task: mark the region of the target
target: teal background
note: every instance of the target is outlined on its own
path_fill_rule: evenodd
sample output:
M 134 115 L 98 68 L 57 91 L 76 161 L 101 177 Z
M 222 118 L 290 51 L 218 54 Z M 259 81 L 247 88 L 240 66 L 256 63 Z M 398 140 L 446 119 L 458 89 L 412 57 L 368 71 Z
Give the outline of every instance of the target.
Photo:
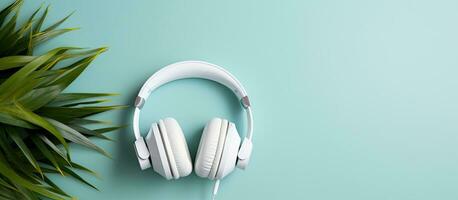
M 327 0 L 216 1 L 212 0 L 184 1 L 175 0 L 159 1 L 138 0 L 132 1 L 99 0 L 57 1 L 45 1 L 52 6 L 49 19 L 56 20 L 75 10 L 76 12 L 63 26 L 83 28 L 46 44 L 41 51 L 60 45 L 75 45 L 85 47 L 109 46 L 110 50 L 102 55 L 68 90 L 84 92 L 115 92 L 123 94 L 114 99 L 114 103 L 131 104 L 140 86 L 150 75 L 163 66 L 178 61 L 193 59 L 205 60 L 225 67 L 241 80 L 251 96 L 255 121 L 254 155 L 247 171 L 237 171 L 222 182 L 218 199 L 246 199 L 387 200 L 458 199 L 458 122 L 458 68 L 458 0 L 417 1 L 401 0 L 372 1 L 360 0 L 337 1 Z M 212 183 L 195 175 L 176 181 L 166 181 L 151 170 L 141 171 L 138 166 L 132 144 L 134 140 L 130 124 L 132 109 L 108 113 L 99 117 L 130 125 L 124 130 L 109 134 L 116 142 L 93 140 L 113 155 L 113 160 L 73 145 L 73 159 L 99 172 L 102 179 L 85 176 L 100 188 L 100 193 L 72 180 L 54 177 L 65 190 L 81 199 L 209 199 Z M 202 127 L 211 117 L 220 116 L 238 122 L 239 130 L 243 130 L 244 115 L 230 91 L 215 83 L 201 80 L 186 80 L 173 83 L 159 89 L 147 103 L 141 117 L 141 129 L 147 130 L 150 123 L 164 117 L 173 116 L 181 123 L 194 158 Z M 26 1 L 22 14 L 29 15 L 42 1 Z

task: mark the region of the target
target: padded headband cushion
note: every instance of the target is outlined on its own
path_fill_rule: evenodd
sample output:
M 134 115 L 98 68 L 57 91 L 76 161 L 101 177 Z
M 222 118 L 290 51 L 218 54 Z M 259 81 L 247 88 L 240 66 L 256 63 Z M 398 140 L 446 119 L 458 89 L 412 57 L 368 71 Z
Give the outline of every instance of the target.
M 211 170 L 218 146 L 219 137 L 221 128 L 222 120 L 218 118 L 214 118 L 208 122 L 203 131 L 197 153 L 196 157 L 195 166 L 195 173 L 199 176 L 204 178 L 208 177 Z
M 166 132 L 168 137 L 172 152 L 176 165 L 179 177 L 183 177 L 189 175 L 192 171 L 192 163 L 190 155 L 186 141 L 183 133 L 181 128 L 176 120 L 172 118 L 167 118 L 162 120 L 164 124 L 167 131 Z

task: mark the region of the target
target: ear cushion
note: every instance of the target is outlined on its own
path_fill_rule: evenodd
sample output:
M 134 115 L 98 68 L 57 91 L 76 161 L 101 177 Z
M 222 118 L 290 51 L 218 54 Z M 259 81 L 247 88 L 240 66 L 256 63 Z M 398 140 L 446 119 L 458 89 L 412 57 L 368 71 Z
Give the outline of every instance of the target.
M 208 177 L 209 179 L 214 180 L 216 177 L 220 164 L 223 151 L 225 148 L 226 136 L 228 128 L 228 124 L 229 122 L 223 118 L 219 135 L 218 145 L 217 143 L 217 148 L 214 160 Z
M 172 148 L 168 137 L 166 128 L 164 122 L 163 124 L 163 120 L 159 120 L 158 124 L 162 141 L 165 149 L 167 160 L 170 167 L 171 173 L 174 179 L 178 179 L 179 177 L 178 170 L 176 165 L 175 158 L 172 152 Z
M 190 155 L 186 141 L 182 130 L 178 123 L 175 119 L 171 118 L 167 118 L 161 121 L 165 127 L 167 136 L 168 136 L 171 152 L 174 158 L 178 174 L 177 173 L 177 177 L 184 177 L 188 175 L 192 172 L 192 163 Z
M 227 134 L 221 159 L 215 179 L 221 179 L 228 175 L 229 174 L 235 169 L 237 158 L 238 153 L 241 141 L 240 135 L 239 135 L 235 126 L 235 124 L 231 123 L 230 122 L 227 130 Z
M 221 128 L 222 120 L 218 118 L 214 118 L 208 122 L 203 131 L 197 153 L 196 157 L 195 166 L 195 173 L 199 176 L 204 178 L 208 177 L 212 167 L 215 157 L 218 146 L 219 137 Z

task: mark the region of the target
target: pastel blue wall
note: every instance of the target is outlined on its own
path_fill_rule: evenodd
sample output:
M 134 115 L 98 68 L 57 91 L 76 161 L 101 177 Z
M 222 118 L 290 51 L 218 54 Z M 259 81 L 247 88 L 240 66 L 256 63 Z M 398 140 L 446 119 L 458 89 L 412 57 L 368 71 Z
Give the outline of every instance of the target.
M 43 50 L 60 45 L 76 45 L 84 47 L 110 46 L 110 50 L 98 59 L 72 86 L 68 91 L 115 92 L 122 94 L 114 103 L 130 104 L 144 80 L 161 67 L 172 62 L 190 59 L 200 59 L 224 66 L 242 81 L 251 95 L 256 122 L 253 158 L 248 170 L 236 172 L 222 182 L 219 199 L 248 199 L 385 200 L 458 199 L 458 122 L 458 25 L 458 0 L 417 1 L 399 0 L 374 1 L 356 0 L 341 1 L 325 0 L 216 1 L 212 0 L 184 1 L 175 0 L 153 1 L 78 0 L 74 1 L 47 1 L 52 7 L 50 19 L 58 19 L 73 11 L 77 11 L 65 25 L 83 28 L 47 44 Z M 131 109 L 100 116 L 121 123 L 129 123 L 129 128 L 109 135 L 117 142 L 94 141 L 113 155 L 113 160 L 73 145 L 74 159 L 101 173 L 102 180 L 87 177 L 101 189 L 100 193 L 71 180 L 56 179 L 66 190 L 82 199 L 208 199 L 212 183 L 194 175 L 178 181 L 166 181 L 149 170 L 140 172 L 132 146 L 133 138 L 130 125 Z M 174 116 L 181 124 L 191 148 L 191 154 L 195 154 L 202 127 L 211 117 L 220 116 L 239 122 L 239 129 L 243 127 L 244 116 L 232 94 L 221 86 L 207 81 L 187 80 L 170 84 L 158 90 L 147 104 L 142 115 L 142 129 L 146 130 L 151 122 L 167 116 Z M 30 14 L 42 1 L 27 1 L 22 14 Z

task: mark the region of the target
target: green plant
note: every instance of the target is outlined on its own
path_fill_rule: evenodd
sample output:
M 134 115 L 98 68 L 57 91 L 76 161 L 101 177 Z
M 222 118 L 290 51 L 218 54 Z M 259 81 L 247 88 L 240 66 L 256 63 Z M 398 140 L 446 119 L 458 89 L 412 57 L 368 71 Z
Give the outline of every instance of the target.
M 77 175 L 76 171 L 83 171 L 92 174 L 96 173 L 72 161 L 69 151 L 68 143 L 72 142 L 94 150 L 104 155 L 109 156 L 105 151 L 90 141 L 87 137 L 95 137 L 110 140 L 103 134 L 120 128 L 106 122 L 86 118 L 92 115 L 123 107 L 121 106 L 106 106 L 98 104 L 107 101 L 105 98 L 114 94 L 88 93 L 63 93 L 64 89 L 75 80 L 96 57 L 107 49 L 101 48 L 89 50 L 72 47 L 61 47 L 53 49 L 41 55 L 33 55 L 33 49 L 45 41 L 75 29 L 56 29 L 60 24 L 66 20 L 68 16 L 46 28 L 41 28 L 48 12 L 48 7 L 39 15 L 41 9 L 37 9 L 22 26 L 17 25 L 18 12 L 22 4 L 22 0 L 17 0 L 0 11 L 0 199 L 70 199 L 71 197 L 50 180 L 49 174 L 56 173 L 68 177 L 72 177 L 92 187 L 97 188 Z

